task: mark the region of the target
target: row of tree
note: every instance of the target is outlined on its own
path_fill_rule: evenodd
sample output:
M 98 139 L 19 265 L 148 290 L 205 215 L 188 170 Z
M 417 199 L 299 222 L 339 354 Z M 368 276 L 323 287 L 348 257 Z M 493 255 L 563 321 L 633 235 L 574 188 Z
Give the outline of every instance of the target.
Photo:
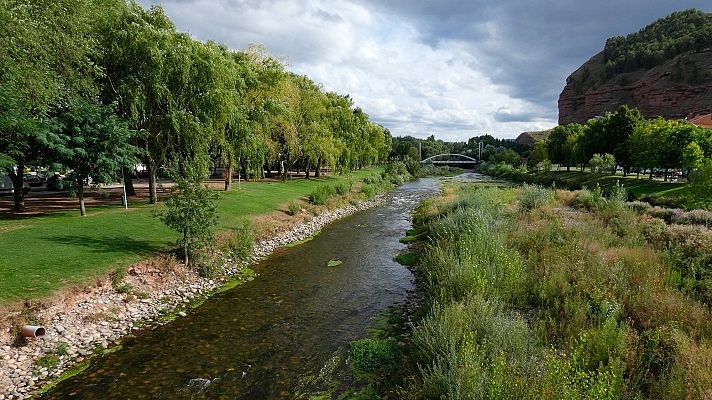
M 192 171 L 204 171 L 215 164 L 225 165 L 225 189 L 231 189 L 233 170 L 258 176 L 278 170 L 285 179 L 288 170 L 314 171 L 317 176 L 325 166 L 342 172 L 386 160 L 391 149 L 391 136 L 387 129 L 370 121 L 368 115 L 354 106 L 351 97 L 325 91 L 309 79 L 289 72 L 262 48 L 255 45 L 244 51 L 233 51 L 218 43 L 197 41 L 177 29 L 159 6 L 146 10 L 133 1 L 117 0 L 60 0 L 54 1 L 0 0 L 0 166 L 9 172 L 15 186 L 15 210 L 23 210 L 22 177 L 25 165 L 62 165 L 73 170 L 80 190 L 88 176 L 104 181 L 139 162 L 147 167 L 151 203 L 157 202 L 156 179 L 159 168 L 167 167 L 185 176 Z
M 616 163 L 623 168 L 624 174 L 628 174 L 632 169 L 641 170 L 661 169 L 667 171 L 674 169 L 695 169 L 712 156 L 712 131 L 695 125 L 686 121 L 674 120 L 666 120 L 662 118 L 645 119 L 638 110 L 624 105 L 620 107 L 613 113 L 607 112 L 602 116 L 590 120 L 584 125 L 574 123 L 555 127 L 547 138 L 535 144 L 530 157 L 531 162 L 540 162 L 547 159 L 557 164 L 569 167 L 578 165 L 582 170 L 596 154 L 602 155 L 609 154 L 615 157 Z

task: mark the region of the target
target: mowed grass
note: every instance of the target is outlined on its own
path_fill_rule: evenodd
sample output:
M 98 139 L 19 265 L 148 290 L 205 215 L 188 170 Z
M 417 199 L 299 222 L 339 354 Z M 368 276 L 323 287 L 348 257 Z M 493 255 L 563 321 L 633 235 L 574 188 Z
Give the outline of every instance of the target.
M 598 182 L 603 189 L 612 187 L 618 182 L 629 190 L 637 195 L 650 194 L 658 194 L 664 196 L 673 196 L 694 195 L 695 193 L 691 186 L 687 183 L 683 182 L 666 182 L 658 180 L 649 180 L 646 175 L 641 175 L 639 179 L 636 179 L 636 175 L 632 174 L 625 177 L 622 175 L 605 175 L 588 172 L 570 171 L 552 171 L 548 173 L 540 173 L 536 175 L 549 175 L 566 182 L 580 184 L 589 188 L 594 188 Z
M 119 206 L 113 207 L 105 206 L 88 209 L 88 217 L 79 217 L 76 211 L 58 212 L 36 217 L 0 217 L 0 302 L 2 306 L 22 300 L 43 298 L 68 285 L 84 282 L 105 275 L 113 269 L 130 264 L 171 248 L 178 236 L 152 214 L 163 205 L 154 206 L 142 205 L 126 211 Z M 315 187 L 324 183 L 347 179 L 346 175 L 279 182 L 242 182 L 240 191 L 235 184 L 231 192 L 220 192 L 218 230 L 223 231 L 236 227 L 247 217 L 273 212 L 291 200 L 305 198 Z M 352 176 L 359 179 L 377 171 L 371 169 L 352 172 Z

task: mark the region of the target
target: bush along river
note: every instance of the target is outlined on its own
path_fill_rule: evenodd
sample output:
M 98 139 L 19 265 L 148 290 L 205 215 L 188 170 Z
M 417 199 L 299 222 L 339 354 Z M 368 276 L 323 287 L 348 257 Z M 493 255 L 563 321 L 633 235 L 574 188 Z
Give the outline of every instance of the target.
M 338 393 L 349 387 L 352 375 L 347 364 L 349 342 L 364 337 L 379 311 L 393 305 L 403 304 L 409 292 L 415 288 L 413 273 L 392 258 L 407 246 L 398 241 L 411 226 L 409 213 L 422 199 L 440 192 L 437 179 L 420 179 L 401 186 L 389 194 L 384 204 L 353 215 L 328 225 L 312 240 L 297 246 L 280 248 L 253 267 L 261 278 L 214 296 L 182 318 L 123 340 L 120 350 L 99 358 L 84 372 L 60 383 L 41 398 L 46 399 L 80 398 L 85 399 L 127 398 L 135 399 L 214 398 L 262 399 L 267 398 L 306 398 L 325 393 Z

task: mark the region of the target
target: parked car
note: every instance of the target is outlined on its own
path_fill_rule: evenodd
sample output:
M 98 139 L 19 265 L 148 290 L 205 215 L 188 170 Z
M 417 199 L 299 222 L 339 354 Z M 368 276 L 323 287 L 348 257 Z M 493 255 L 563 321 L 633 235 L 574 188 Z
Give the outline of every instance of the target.
M 67 189 L 66 182 L 64 182 L 65 176 L 56 173 L 49 177 L 46 181 L 46 189 L 50 191 L 58 191 Z
M 46 180 L 45 176 L 41 174 L 37 173 L 36 174 L 28 173 L 24 175 L 24 181 L 28 183 L 30 186 L 34 187 L 38 186 L 42 186 L 45 184 Z
M 6 174 L 0 174 L 0 195 L 14 195 L 14 188 L 13 183 L 10 177 Z M 23 193 L 26 194 L 31 190 L 31 188 L 28 183 L 23 181 Z

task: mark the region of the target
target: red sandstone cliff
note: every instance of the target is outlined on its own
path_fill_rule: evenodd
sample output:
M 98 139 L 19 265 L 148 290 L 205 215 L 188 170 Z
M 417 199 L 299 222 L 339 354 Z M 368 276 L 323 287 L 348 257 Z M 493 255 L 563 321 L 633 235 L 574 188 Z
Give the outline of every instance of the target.
M 707 48 L 702 51 L 681 54 L 654 67 L 626 73 L 620 73 L 610 77 L 605 77 L 603 52 L 595 55 L 567 78 L 567 83 L 559 98 L 559 124 L 567 124 L 573 122 L 584 123 L 589 119 L 602 114 L 607 111 L 613 112 L 619 106 L 625 104 L 638 108 L 646 118 L 660 116 L 671 119 L 680 119 L 712 112 L 712 49 Z

